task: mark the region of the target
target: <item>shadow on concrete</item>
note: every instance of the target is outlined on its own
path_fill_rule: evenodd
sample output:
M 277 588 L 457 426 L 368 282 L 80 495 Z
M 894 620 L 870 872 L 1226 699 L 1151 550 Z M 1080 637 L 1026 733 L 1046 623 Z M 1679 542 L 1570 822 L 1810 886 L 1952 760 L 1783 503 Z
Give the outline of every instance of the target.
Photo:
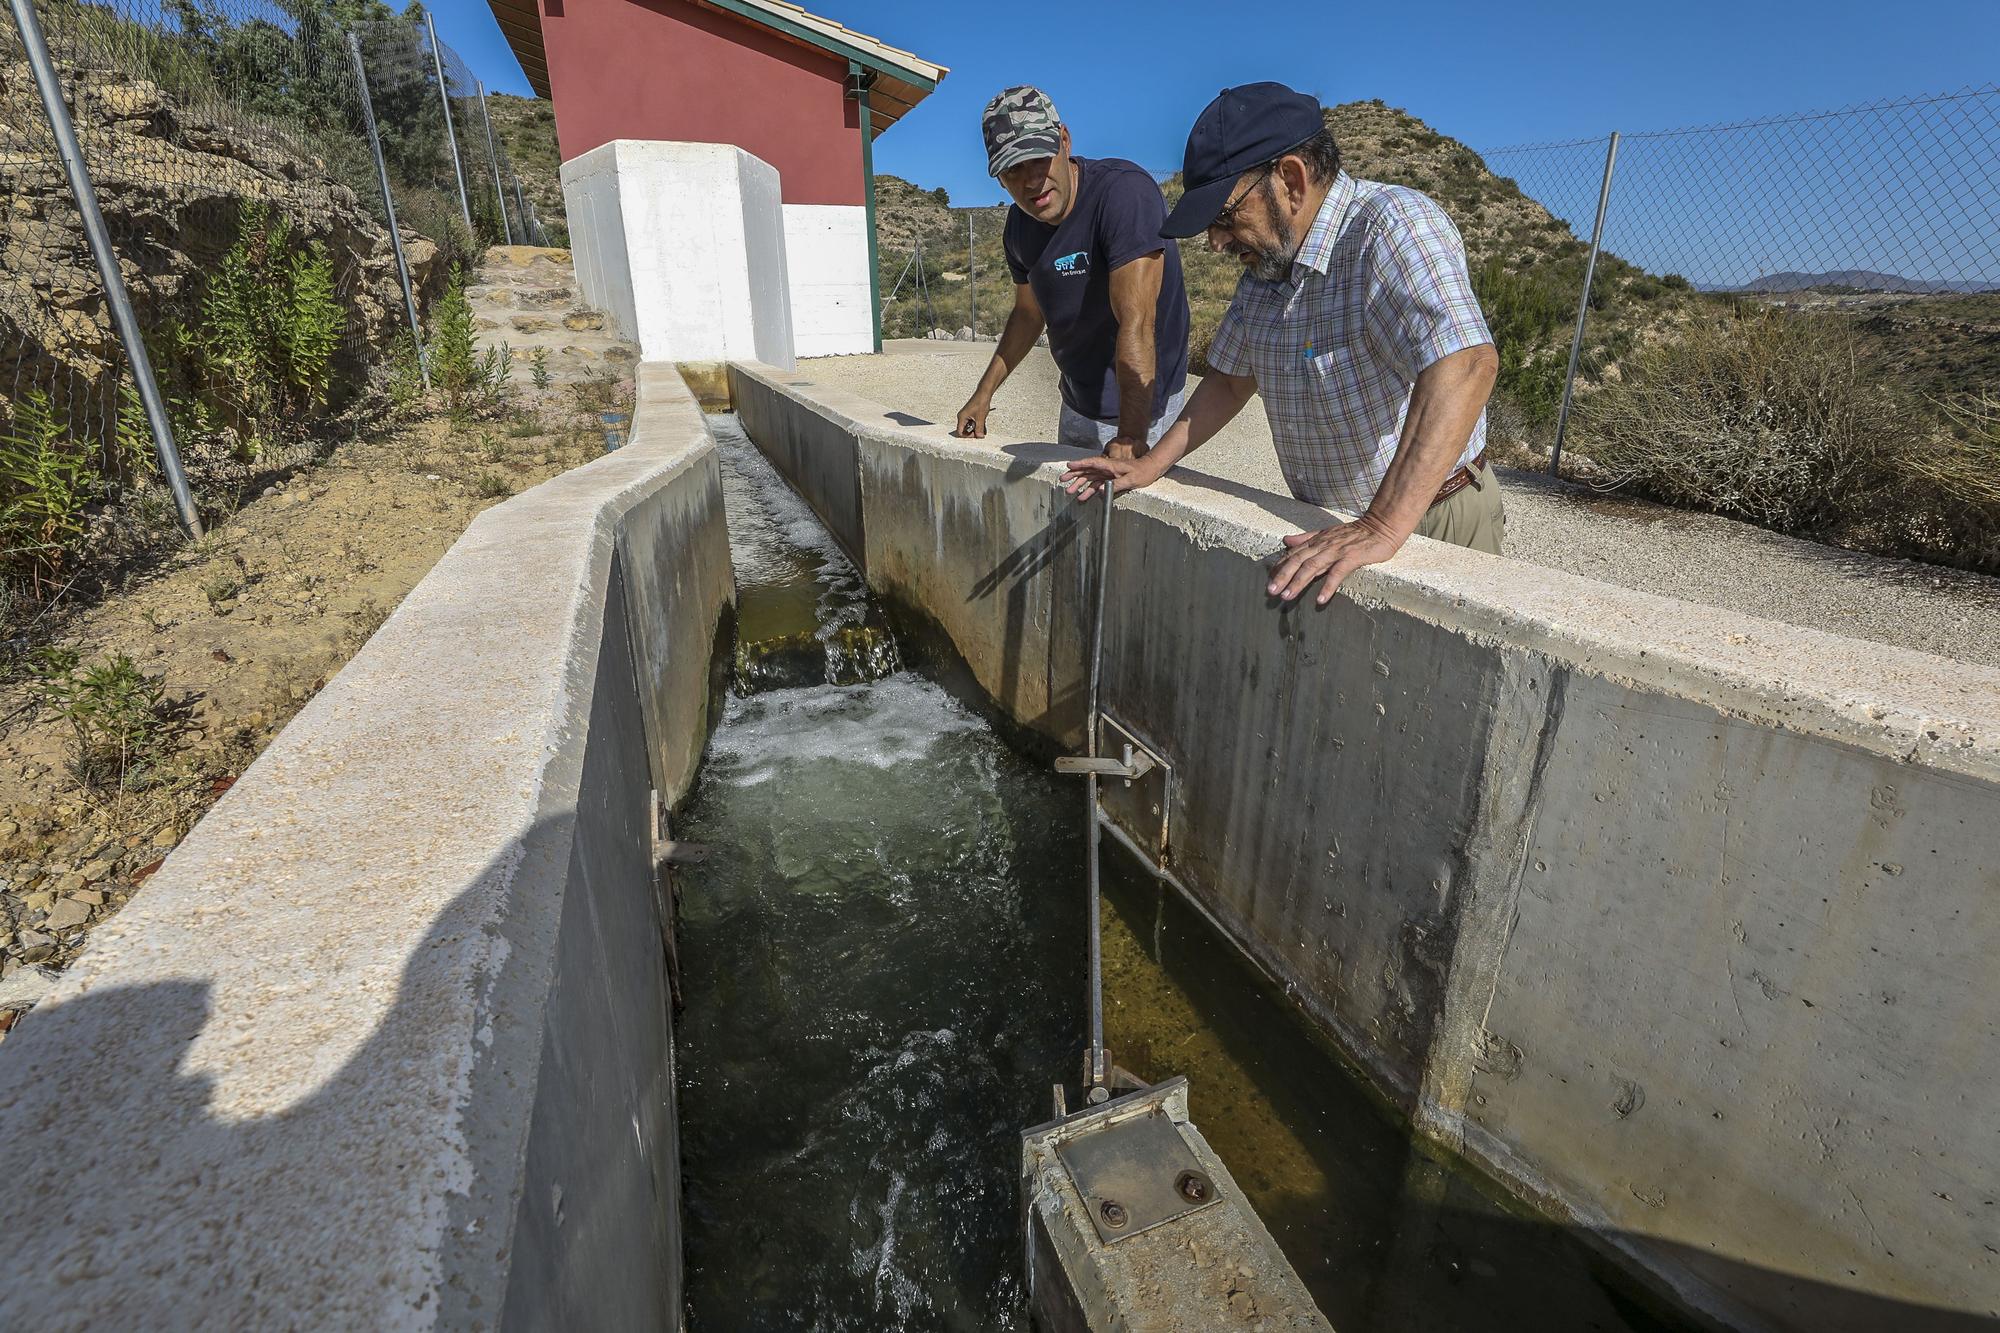
M 525 1280 L 528 1307 L 575 1306 L 578 1280 L 594 1280 L 592 1249 L 621 1264 L 673 1224 L 674 1202 L 660 1191 L 656 1168 L 670 1169 L 671 1105 L 633 1106 L 648 1076 L 622 1059 L 595 1071 L 582 1053 L 546 1060 L 544 1042 L 560 1007 L 558 936 L 583 931 L 571 945 L 612 965 L 648 946 L 611 939 L 624 917 L 651 915 L 655 889 L 645 880 L 610 886 L 634 902 L 595 904 L 582 880 L 623 868 L 576 846 L 577 816 L 547 815 L 504 845 L 406 946 L 392 999 L 369 984 L 371 969 L 320 956 L 327 943 L 301 938 L 290 957 L 266 958 L 267 981 L 233 968 L 228 986 L 267 985 L 284 1022 L 259 1014 L 254 997 L 233 992 L 223 1013 L 189 934 L 170 930 L 160 946 L 183 958 L 188 979 L 94 989 L 30 1012 L 0 1051 L 0 1178 L 7 1182 L 8 1273 L 0 1282 L 0 1327 L 380 1327 L 432 1320 L 447 1327 L 503 1314 Z M 570 1189 L 557 1206 L 563 1238 L 539 1245 L 518 1218 L 534 1168 L 538 1106 L 576 1104 L 579 1073 L 624 1133 L 589 1123 L 564 1126 L 610 1178 Z M 660 1322 L 679 1264 L 665 1254 L 599 1297 L 607 1318 Z M 120 953 L 143 952 L 144 942 L 117 940 Z M 599 824 L 624 811 L 584 813 Z
M 47 1201 L 40 1225 L 10 1229 L 8 1275 L 0 1287 L 0 1327 L 46 1326 L 45 1321 L 164 1327 L 372 1324 L 390 1321 L 398 1307 L 391 1271 L 407 1276 L 421 1264 L 404 1252 L 428 1232 L 421 1213 L 440 1204 L 433 1177 L 465 1129 L 460 1117 L 428 1102 L 410 1062 L 431 1060 L 437 1047 L 437 997 L 463 989 L 491 928 L 492 887 L 484 876 L 442 910 L 404 964 L 395 999 L 378 1018 L 352 995 L 329 992 L 322 996 L 328 1038 L 345 1023 L 374 1022 L 361 1046 L 302 1099 L 262 1116 L 217 1115 L 211 1106 L 217 1075 L 186 1064 L 199 1038 L 198 1060 L 227 1074 L 246 1102 L 283 1097 L 283 1088 L 255 1088 L 261 1045 L 310 1041 L 303 1033 L 246 1029 L 233 1045 L 211 1028 L 211 986 L 196 980 L 97 990 L 29 1013 L 0 1053 L 0 1121 L 16 1132 L 0 1137 L 0 1174 L 14 1198 Z M 492 1247 L 503 1247 L 515 1220 L 510 1212 L 481 1220 Z M 434 1304 L 437 1293 L 420 1289 L 400 1293 Z M 476 1048 L 471 1024 L 461 1036 L 468 1053 Z
M 898 410 L 894 410 L 884 413 L 885 419 L 902 426 L 915 427 L 929 426 L 937 424 L 931 420 Z

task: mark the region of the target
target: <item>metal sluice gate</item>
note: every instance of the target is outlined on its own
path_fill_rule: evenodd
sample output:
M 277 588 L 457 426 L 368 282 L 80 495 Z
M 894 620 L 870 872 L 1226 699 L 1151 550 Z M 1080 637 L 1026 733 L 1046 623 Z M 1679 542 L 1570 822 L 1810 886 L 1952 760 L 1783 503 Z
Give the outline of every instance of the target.
M 1157 746 L 1103 712 L 1099 693 L 1115 482 L 1105 483 L 1090 646 L 1084 755 L 1058 757 L 1055 770 L 1085 779 L 1088 1027 L 1083 1062 L 1083 1108 L 1069 1112 L 1063 1082 L 1053 1085 L 1053 1120 L 1023 1133 L 1023 1241 L 1031 1314 L 1048 1333 L 1140 1328 L 1171 1333 L 1240 1328 L 1332 1330 L 1219 1158 L 1188 1117 L 1188 1081 L 1180 1075 L 1150 1086 L 1116 1064 L 1104 1040 L 1101 937 L 1101 835 L 1107 831 L 1155 875 L 1200 906 L 1166 867 L 1175 771 Z

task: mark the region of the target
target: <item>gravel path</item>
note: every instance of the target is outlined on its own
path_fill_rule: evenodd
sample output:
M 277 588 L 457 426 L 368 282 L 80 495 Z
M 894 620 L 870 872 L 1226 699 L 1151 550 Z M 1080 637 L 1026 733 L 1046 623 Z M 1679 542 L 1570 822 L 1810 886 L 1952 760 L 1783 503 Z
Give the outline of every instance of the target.
M 1981 665 L 2000 667 L 2000 579 L 1908 561 L 1866 555 L 1773 534 L 1751 525 L 1621 497 L 1605 497 L 1534 474 L 1502 469 L 1508 509 L 1507 556 L 1626 587 Z M 992 351 L 992 343 L 889 341 L 884 356 L 823 358 L 801 362 L 801 373 L 926 421 L 947 422 L 966 397 Z M 1234 423 L 1192 457 L 1192 470 L 1263 489 L 1284 492 L 1260 402 L 1254 400 Z M 989 425 L 998 434 L 1052 439 L 1058 403 L 1056 371 L 1045 350 L 1036 349 L 998 394 Z

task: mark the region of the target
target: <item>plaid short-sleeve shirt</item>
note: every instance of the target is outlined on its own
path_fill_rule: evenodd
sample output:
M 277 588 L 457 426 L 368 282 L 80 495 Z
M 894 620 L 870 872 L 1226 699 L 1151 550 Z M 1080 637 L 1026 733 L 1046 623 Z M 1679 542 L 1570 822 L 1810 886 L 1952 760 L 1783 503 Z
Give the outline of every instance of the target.
M 1213 370 L 1254 379 L 1267 411 L 1280 466 L 1294 495 L 1309 502 L 1358 512 L 1369 506 L 1394 456 L 1415 381 L 1424 368 L 1452 353 L 1492 341 L 1471 286 L 1461 237 L 1441 207 L 1414 190 L 1352 178 L 1341 171 L 1309 229 L 1286 281 L 1268 283 L 1245 273 L 1206 356 Z M 1459 463 L 1466 465 L 1485 447 L 1486 424 L 1482 412 Z

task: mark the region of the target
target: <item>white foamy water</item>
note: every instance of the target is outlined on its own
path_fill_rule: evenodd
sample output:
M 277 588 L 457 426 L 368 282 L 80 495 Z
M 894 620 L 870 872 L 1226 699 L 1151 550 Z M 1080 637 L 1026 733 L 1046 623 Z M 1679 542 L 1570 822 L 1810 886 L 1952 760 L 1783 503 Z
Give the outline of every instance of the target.
M 823 640 L 842 627 L 862 623 L 867 595 L 864 580 L 805 502 L 793 491 L 748 438 L 734 414 L 709 417 L 709 431 L 723 458 L 723 480 L 732 558 L 739 585 L 775 586 L 793 581 L 803 573 L 815 579 L 822 589 L 819 605 L 819 634 Z
M 731 698 L 712 742 L 709 777 L 741 788 L 765 783 L 786 767 L 828 762 L 885 770 L 926 758 L 948 737 L 985 730 L 981 721 L 940 687 L 904 672 L 882 680 L 851 686 L 812 686 Z

